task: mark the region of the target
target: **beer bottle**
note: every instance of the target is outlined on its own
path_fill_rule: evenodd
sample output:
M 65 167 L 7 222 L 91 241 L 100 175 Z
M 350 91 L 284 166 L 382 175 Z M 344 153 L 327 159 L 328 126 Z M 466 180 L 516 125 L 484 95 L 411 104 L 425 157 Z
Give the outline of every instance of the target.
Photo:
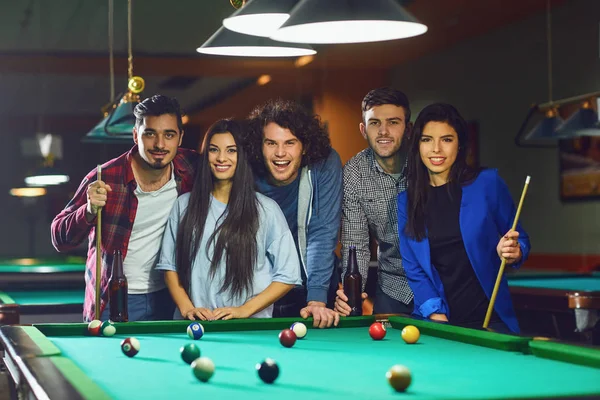
M 362 291 L 362 278 L 358 269 L 358 265 L 356 255 L 356 246 L 349 246 L 349 253 L 347 269 L 344 279 L 344 292 L 348 299 L 348 304 L 351 308 L 350 316 L 362 316 L 362 299 L 361 295 Z
M 115 250 L 113 254 L 112 272 L 109 284 L 109 296 L 110 316 L 110 320 L 114 322 L 128 322 L 128 283 L 123 271 L 123 262 L 121 250 Z

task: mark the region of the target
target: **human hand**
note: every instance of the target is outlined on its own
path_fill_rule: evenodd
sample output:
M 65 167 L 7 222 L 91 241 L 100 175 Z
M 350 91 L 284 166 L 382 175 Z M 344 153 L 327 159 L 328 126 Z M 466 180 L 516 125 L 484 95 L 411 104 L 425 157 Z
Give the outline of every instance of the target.
M 431 320 L 443 322 L 448 322 L 448 319 L 446 315 L 444 314 L 434 313 L 429 316 L 429 317 Z
M 522 258 L 522 253 L 519 242 L 518 243 L 519 232 L 517 231 L 510 230 L 501 238 L 497 246 L 497 252 L 498 256 L 505 259 L 507 264 L 512 264 L 517 262 Z
M 215 319 L 213 313 L 214 312 L 209 309 L 200 307 L 198 308 L 193 308 L 189 310 L 184 313 L 182 313 L 182 315 L 185 319 L 192 320 L 197 320 L 195 319 L 204 320 L 211 320 Z
M 235 319 L 246 318 L 250 317 L 249 313 L 242 307 L 227 307 L 217 308 L 213 310 L 214 318 L 216 320 L 222 319 L 223 320 Z
M 345 316 L 349 315 L 351 311 L 351 307 L 347 303 L 348 299 L 343 290 L 339 289 L 336 293 L 335 310 L 340 314 Z M 360 297 L 364 300 L 368 298 L 368 294 L 363 292 Z
M 300 314 L 302 318 L 306 319 L 311 316 L 313 317 L 313 327 L 324 328 L 338 325 L 339 321 L 339 314 L 333 310 L 326 308 L 326 304 L 322 302 L 312 301 L 307 302 L 307 306 L 301 309 Z
M 93 219 L 97 214 L 99 209 L 106 205 L 107 197 L 108 192 L 112 191 L 112 188 L 107 184 L 100 180 L 92 183 L 88 185 L 87 192 L 87 201 L 86 212 L 90 218 L 88 219 Z

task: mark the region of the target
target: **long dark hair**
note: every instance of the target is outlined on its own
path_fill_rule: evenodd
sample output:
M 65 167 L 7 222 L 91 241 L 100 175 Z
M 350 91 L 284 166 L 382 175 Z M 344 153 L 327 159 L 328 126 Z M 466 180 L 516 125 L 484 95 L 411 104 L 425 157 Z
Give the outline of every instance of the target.
M 448 185 L 464 185 L 473 181 L 482 169 L 469 166 L 467 162 L 468 146 L 468 124 L 453 105 L 442 103 L 435 103 L 426 107 L 419 113 L 412 130 L 408 143 L 407 177 L 408 195 L 407 211 L 408 217 L 406 228 L 406 234 L 412 238 L 419 241 L 426 237 L 426 222 L 425 213 L 430 187 L 430 179 L 427 167 L 423 164 L 420 154 L 420 143 L 424 128 L 428 122 L 445 122 L 457 132 L 459 145 L 457 157 L 450 169 L 448 181 Z
M 203 142 L 196 175 L 188 206 L 180 224 L 177 235 L 177 248 L 176 259 L 179 278 L 186 291 L 190 289 L 191 268 L 198 252 L 207 250 L 214 243 L 214 253 L 211 260 L 210 277 L 214 277 L 224 252 L 226 263 L 225 277 L 221 291 L 231 290 L 233 296 L 238 296 L 250 289 L 252 283 L 255 263 L 257 259 L 257 247 L 256 236 L 259 224 L 258 203 L 254 187 L 254 178 L 241 141 L 244 128 L 238 121 L 224 119 L 214 123 L 207 132 Z M 232 187 L 225 213 L 217 222 L 217 227 L 208 240 L 206 249 L 199 249 L 209 209 L 214 183 L 214 178 L 208 160 L 208 152 L 211 139 L 215 134 L 230 133 L 233 137 L 237 147 L 237 165 L 233 178 Z

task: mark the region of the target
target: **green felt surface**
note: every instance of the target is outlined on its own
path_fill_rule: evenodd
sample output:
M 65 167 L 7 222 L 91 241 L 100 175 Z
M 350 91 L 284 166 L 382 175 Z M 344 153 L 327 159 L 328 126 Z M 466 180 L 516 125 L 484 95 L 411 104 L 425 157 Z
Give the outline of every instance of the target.
M 38 273 L 40 274 L 45 273 L 54 273 L 85 272 L 85 264 L 46 263 L 31 265 L 7 264 L 0 264 L 0 278 L 3 274 Z
M 70 290 L 65 289 L 61 290 L 14 291 L 6 291 L 0 292 L 0 299 L 5 303 L 16 303 L 20 305 L 47 305 L 70 304 L 83 304 L 84 298 L 84 293 L 83 289 L 78 289 Z M 11 299 L 12 301 L 3 301 Z
M 71 360 L 105 392 L 114 399 L 191 397 L 260 399 L 274 398 L 346 399 L 353 398 L 397 399 L 401 397 L 414 398 L 509 398 L 567 396 L 600 393 L 600 369 L 547 359 L 520 352 L 504 351 L 446 339 L 423 333 L 418 344 L 408 345 L 400 338 L 400 330 L 389 328 L 385 340 L 375 342 L 368 336 L 368 326 L 322 330 L 310 329 L 306 338 L 298 341 L 293 348 L 283 348 L 278 341 L 279 329 L 266 330 L 226 331 L 236 323 L 206 324 L 208 333 L 198 342 L 203 355 L 211 358 L 216 366 L 215 374 L 209 383 L 200 383 L 193 375 L 190 367 L 181 360 L 178 348 L 193 341 L 185 335 L 185 323 L 171 323 L 177 333 L 149 333 L 132 334 L 138 325 L 112 337 L 50 336 L 48 332 L 61 333 L 60 324 L 47 328 L 39 326 L 61 351 L 63 356 Z M 412 371 L 413 381 L 406 395 L 395 393 L 387 383 L 385 373 L 393 364 L 403 364 Z M 255 365 L 267 357 L 276 359 L 282 372 L 274 385 L 265 385 L 257 376 Z M 120 341 L 127 336 L 136 336 L 141 344 L 141 351 L 135 358 L 128 358 L 120 351 Z M 62 329 L 70 335 L 83 324 L 74 324 L 71 330 L 67 325 Z
M 547 289 L 553 289 L 575 291 L 600 291 L 600 275 L 594 274 L 596 275 L 581 277 L 555 277 L 523 278 L 509 279 L 508 282 L 509 286 L 534 288 Z

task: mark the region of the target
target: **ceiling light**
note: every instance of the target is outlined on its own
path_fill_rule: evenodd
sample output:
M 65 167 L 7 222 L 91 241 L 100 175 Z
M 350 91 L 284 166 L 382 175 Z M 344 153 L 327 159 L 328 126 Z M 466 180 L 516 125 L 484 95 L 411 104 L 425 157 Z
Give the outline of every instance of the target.
M 270 37 L 275 40 L 296 43 L 331 44 L 373 42 L 406 38 L 424 34 L 428 28 L 399 5 L 397 0 L 302 0 L 292 9 L 290 18 Z
M 42 196 L 46 194 L 46 189 L 42 187 L 26 187 L 22 188 L 13 188 L 9 190 L 10 195 L 17 197 L 37 197 Z
M 237 56 L 258 57 L 295 57 L 314 54 L 317 52 L 309 46 L 304 44 L 294 44 L 277 42 L 267 38 L 245 35 L 221 27 L 218 31 L 205 42 L 202 46 L 197 49 L 198 53 L 213 55 Z
M 223 26 L 228 29 L 239 33 L 265 37 L 270 37 L 276 30 L 280 28 L 283 24 L 290 16 L 290 11 L 298 2 L 298 0 L 250 0 L 242 7 L 237 10 L 230 17 L 223 19 Z

